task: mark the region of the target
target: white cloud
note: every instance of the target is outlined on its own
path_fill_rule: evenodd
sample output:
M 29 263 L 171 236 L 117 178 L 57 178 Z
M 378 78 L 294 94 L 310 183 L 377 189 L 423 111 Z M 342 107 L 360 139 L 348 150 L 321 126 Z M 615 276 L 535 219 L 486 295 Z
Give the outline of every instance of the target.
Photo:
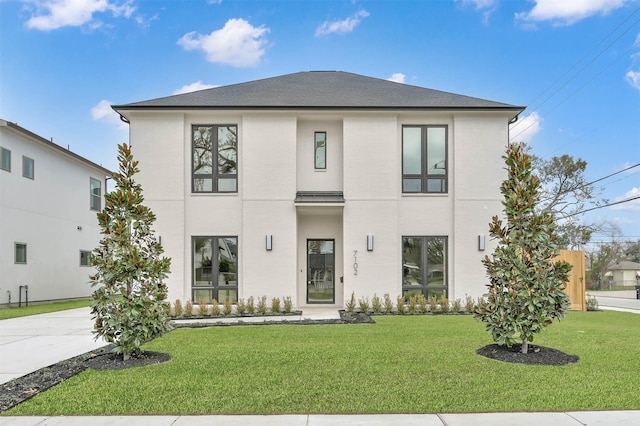
M 229 65 L 237 67 L 247 67 L 256 65 L 265 52 L 264 47 L 267 41 L 265 36 L 270 30 L 266 26 L 255 27 L 242 19 L 229 19 L 222 28 L 207 35 L 201 35 L 191 31 L 178 40 L 178 44 L 188 51 L 193 50 L 201 50 L 205 52 L 209 62 Z
M 205 84 L 200 80 L 199 80 L 195 82 L 187 85 L 182 86 L 181 88 L 174 91 L 173 95 L 183 94 L 206 89 L 217 87 L 214 85 Z
M 122 16 L 128 19 L 136 9 L 131 4 L 133 0 L 127 0 L 119 2 L 108 0 L 22 0 L 31 5 L 32 16 L 25 24 L 29 28 L 46 31 L 53 30 L 63 27 L 70 26 L 81 26 L 85 24 L 91 23 L 93 27 L 99 26 L 97 22 L 92 22 L 94 18 L 94 14 L 108 12 L 117 17 Z
M 497 9 L 498 4 L 498 0 L 455 0 L 456 2 L 460 2 L 464 6 L 473 6 L 477 12 L 483 12 L 483 22 L 488 25 L 489 18 L 492 13 Z
M 636 89 L 640 90 L 640 71 L 628 71 L 626 75 L 625 76 L 626 81 L 633 87 Z
M 633 198 L 636 198 L 635 200 L 611 206 L 612 209 L 617 210 L 629 211 L 636 212 L 640 212 L 640 198 L 636 197 L 640 197 L 640 188 L 634 187 L 629 191 L 622 196 L 618 197 L 613 202 L 617 202 Z
M 541 130 L 541 125 L 542 119 L 536 111 L 524 117 L 520 117 L 515 123 L 510 126 L 510 142 L 524 142 L 529 143 L 534 136 Z
M 596 15 L 604 15 L 623 6 L 630 0 L 534 0 L 536 4 L 530 11 L 526 12 L 516 13 L 516 19 L 526 22 L 554 21 L 557 25 L 571 25 L 583 19 Z
M 366 17 L 370 15 L 366 10 L 360 10 L 350 17 L 343 20 L 337 21 L 326 21 L 321 24 L 316 30 L 315 36 L 327 35 L 333 33 L 340 34 L 344 34 L 352 32 L 357 25 Z
M 401 73 L 393 73 L 387 80 L 399 83 L 405 83 L 405 75 Z
M 121 129 L 127 128 L 127 125 L 120 119 L 120 115 L 111 108 L 111 102 L 107 100 L 102 100 L 97 104 L 91 108 L 91 112 L 92 118 L 96 121 L 102 121 L 116 126 Z

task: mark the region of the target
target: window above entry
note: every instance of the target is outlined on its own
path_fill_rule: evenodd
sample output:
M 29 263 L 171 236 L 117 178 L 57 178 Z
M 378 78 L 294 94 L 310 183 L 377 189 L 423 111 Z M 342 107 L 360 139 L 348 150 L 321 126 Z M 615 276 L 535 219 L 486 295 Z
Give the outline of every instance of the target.
M 448 193 L 447 177 L 448 173 L 447 148 L 447 126 L 403 126 L 402 139 L 402 168 L 403 172 L 402 181 L 402 193 Z
M 237 125 L 192 125 L 192 193 L 237 193 Z

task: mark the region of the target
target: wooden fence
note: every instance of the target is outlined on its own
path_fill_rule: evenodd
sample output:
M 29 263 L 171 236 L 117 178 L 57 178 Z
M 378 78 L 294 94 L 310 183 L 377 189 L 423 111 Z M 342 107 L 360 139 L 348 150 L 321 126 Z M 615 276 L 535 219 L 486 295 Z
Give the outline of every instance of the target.
M 569 263 L 573 266 L 565 292 L 570 298 L 570 310 L 579 311 L 586 311 L 586 285 L 585 262 L 585 252 L 583 251 L 561 250 L 559 260 L 563 260 Z

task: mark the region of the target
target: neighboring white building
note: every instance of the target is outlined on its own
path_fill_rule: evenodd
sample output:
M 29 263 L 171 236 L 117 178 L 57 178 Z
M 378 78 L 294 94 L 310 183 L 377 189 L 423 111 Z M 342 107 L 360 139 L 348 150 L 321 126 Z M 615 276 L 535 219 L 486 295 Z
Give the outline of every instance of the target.
M 24 304 L 28 292 L 29 302 L 88 297 L 93 291 L 88 282 L 93 269 L 89 265 L 89 253 L 97 246 L 100 239 L 100 231 L 96 215 L 104 205 L 103 196 L 106 180 L 112 172 L 13 123 L 0 119 L 0 304 L 7 305 L 10 294 L 12 307 L 21 298 Z
M 479 296 L 485 292 L 486 276 L 481 260 L 493 247 L 487 235 L 491 217 L 502 213 L 500 186 L 506 175 L 502 158 L 508 143 L 508 126 L 525 108 L 342 72 L 304 72 L 112 107 L 130 124 L 130 141 L 141 171 L 137 178 L 144 190 L 146 204 L 158 215 L 155 227 L 173 267 L 168 282 L 170 300 L 219 300 L 255 297 L 291 297 L 298 308 L 320 304 L 339 307 L 355 293 L 356 298 L 389 295 L 393 299 L 402 294 L 421 292 L 428 296 L 445 294 L 451 299 Z

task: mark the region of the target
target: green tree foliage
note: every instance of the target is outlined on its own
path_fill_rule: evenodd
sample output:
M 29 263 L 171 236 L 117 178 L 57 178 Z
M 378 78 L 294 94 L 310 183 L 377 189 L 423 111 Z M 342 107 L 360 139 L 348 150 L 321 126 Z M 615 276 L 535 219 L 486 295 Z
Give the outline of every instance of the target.
M 154 213 L 143 204 L 142 187 L 134 182 L 133 176 L 139 171 L 128 146 L 124 144 L 118 146 L 119 173 L 114 175 L 115 190 L 105 194 L 105 208 L 97 215 L 103 238 L 92 254 L 92 263 L 97 272 L 91 278 L 91 285 L 96 288 L 92 296 L 91 310 L 96 338 L 103 337 L 106 341 L 115 345 L 114 352 L 123 354 L 125 361 L 130 355 L 140 355 L 142 344 L 170 330 L 169 305 L 167 301 L 167 286 L 163 282 L 170 270 L 170 258 L 161 257 L 163 250 L 151 227 L 155 219 Z
M 521 145 L 509 145 L 504 157 L 508 172 L 508 177 L 501 186 L 506 224 L 497 216 L 493 217 L 490 227 L 490 236 L 498 241 L 498 245 L 491 257 L 485 256 L 483 262 L 489 278 L 487 303 L 481 304 L 475 312 L 475 317 L 485 323 L 488 331 L 497 344 L 510 346 L 521 342 L 521 351 L 527 354 L 529 342 L 555 319 L 562 319 L 568 307 L 569 297 L 563 292 L 572 266 L 566 262 L 555 260 L 559 253 L 553 216 L 548 212 L 538 212 L 536 207 L 539 199 L 540 180 L 532 173 L 531 161 Z

